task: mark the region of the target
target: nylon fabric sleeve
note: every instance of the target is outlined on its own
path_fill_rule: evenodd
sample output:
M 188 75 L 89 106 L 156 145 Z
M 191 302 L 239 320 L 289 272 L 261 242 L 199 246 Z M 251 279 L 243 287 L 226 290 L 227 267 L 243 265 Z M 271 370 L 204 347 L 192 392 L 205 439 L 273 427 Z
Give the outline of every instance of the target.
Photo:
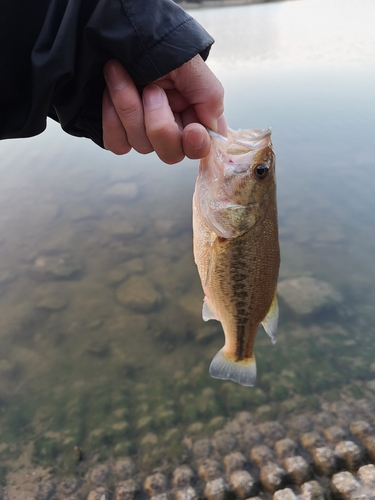
M 64 130 L 72 135 L 90 138 L 103 148 L 102 135 L 101 104 L 104 87 L 103 66 L 108 59 L 119 59 L 139 88 L 177 68 L 198 54 L 206 58 L 213 41 L 206 31 L 182 9 L 171 0 L 39 0 L 38 9 L 32 9 L 31 0 L 12 0 L 12 2 L 1 2 L 0 11 L 0 41 L 5 50 L 0 56 L 0 138 L 26 137 L 36 135 L 45 129 L 47 116 L 59 121 Z M 24 3 L 30 17 L 18 16 L 25 10 Z M 6 20 L 13 21 L 11 26 Z

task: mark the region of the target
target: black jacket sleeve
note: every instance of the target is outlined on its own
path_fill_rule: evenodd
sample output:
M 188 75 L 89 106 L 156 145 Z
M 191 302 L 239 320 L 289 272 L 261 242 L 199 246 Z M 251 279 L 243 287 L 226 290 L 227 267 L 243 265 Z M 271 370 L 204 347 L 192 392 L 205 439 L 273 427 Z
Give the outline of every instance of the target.
M 140 87 L 177 68 L 199 53 L 206 59 L 213 40 L 196 21 L 171 0 L 37 0 L 13 0 L 0 2 L 0 139 L 37 135 L 45 129 L 47 115 L 59 121 L 64 130 L 72 135 L 88 137 L 102 147 L 101 103 L 104 86 L 103 67 L 106 61 L 113 58 L 121 62 L 135 82 Z

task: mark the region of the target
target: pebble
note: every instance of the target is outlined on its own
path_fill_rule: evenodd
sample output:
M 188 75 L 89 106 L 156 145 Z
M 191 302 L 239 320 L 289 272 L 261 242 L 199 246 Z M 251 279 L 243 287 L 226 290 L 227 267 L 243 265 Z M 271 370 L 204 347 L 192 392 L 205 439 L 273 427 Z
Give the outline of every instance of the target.
M 268 442 L 267 444 L 274 444 L 275 442 L 284 438 L 286 434 L 285 430 L 278 421 L 270 421 L 269 422 L 265 422 L 259 425 L 259 429 L 263 434 Z
M 335 425 L 328 428 L 324 430 L 324 435 L 328 442 L 337 443 L 345 439 L 345 438 L 347 434 L 345 430 L 341 427 Z
M 322 436 L 318 433 L 314 431 L 303 434 L 300 439 L 302 446 L 310 451 L 312 451 L 314 448 L 323 446 L 324 442 Z
M 166 488 L 167 483 L 165 475 L 161 473 L 157 473 L 146 477 L 144 484 L 144 487 L 147 492 L 152 496 L 157 495 L 163 492 Z
M 70 477 L 63 480 L 60 484 L 59 488 L 62 492 L 62 493 L 66 495 L 70 495 L 76 491 L 80 485 L 80 481 L 78 478 L 74 477 Z
M 232 490 L 235 494 L 237 498 L 243 500 L 247 498 L 251 495 L 254 490 L 255 482 L 253 478 L 247 471 L 243 470 L 237 470 L 230 475 L 229 482 Z
M 373 464 L 369 464 L 361 467 L 358 471 L 358 477 L 361 483 L 366 486 L 375 488 L 375 467 Z
M 116 295 L 118 301 L 122 304 L 138 312 L 149 312 L 160 306 L 162 302 L 162 296 L 153 286 L 148 279 L 142 276 L 132 276 L 117 288 Z
M 244 455 L 240 452 L 232 452 L 224 457 L 223 461 L 227 474 L 229 474 L 237 470 L 243 469 L 243 468 L 247 461 Z
M 275 460 L 275 456 L 273 452 L 268 446 L 264 445 L 259 445 L 252 448 L 250 454 L 251 459 L 254 463 L 260 467 L 274 461 Z
M 44 280 L 55 279 L 74 279 L 78 277 L 82 270 L 81 266 L 71 258 L 64 256 L 41 256 L 36 259 L 32 268 L 32 273 L 35 278 Z
M 55 492 L 56 488 L 56 482 L 53 480 L 46 480 L 42 482 L 38 485 L 38 486 L 36 494 L 36 500 L 49 500 Z
M 213 449 L 210 439 L 201 439 L 196 441 L 193 445 L 193 454 L 196 460 L 204 459 L 209 457 Z
M 343 500 L 350 500 L 351 494 L 360 488 L 360 484 L 350 472 L 346 471 L 344 472 L 340 472 L 336 474 L 332 477 L 331 484 L 331 490 L 333 495 L 338 497 Z
M 311 476 L 311 470 L 309 465 L 303 457 L 299 456 L 294 456 L 284 459 L 283 465 L 292 483 L 300 485 L 305 482 L 309 480 Z
M 297 431 L 299 435 L 302 433 L 306 433 L 312 430 L 312 422 L 310 418 L 304 415 L 296 415 L 298 416 L 293 416 L 290 420 L 289 427 L 292 429 Z
M 100 486 L 104 484 L 109 478 L 111 474 L 111 469 L 109 465 L 107 464 L 100 464 L 93 469 L 90 474 L 90 478 L 91 482 L 98 486 Z
M 285 488 L 276 492 L 275 493 L 273 496 L 273 500 L 297 500 L 297 498 L 293 491 L 289 488 Z
M 217 478 L 221 473 L 221 471 L 219 463 L 215 460 L 207 459 L 199 466 L 198 471 L 199 476 L 200 476 L 206 481 L 210 481 Z
M 124 480 L 129 479 L 134 475 L 136 471 L 136 467 L 134 462 L 131 458 L 125 457 L 127 458 L 120 459 L 116 461 L 115 466 L 115 470 L 118 477 L 120 479 Z
M 285 471 L 278 465 L 274 463 L 271 463 L 260 468 L 260 478 L 261 482 L 266 490 L 272 493 L 281 488 L 283 484 L 285 477 Z
M 172 483 L 174 487 L 179 488 L 185 488 L 189 486 L 194 478 L 194 473 L 192 469 L 188 466 L 184 465 L 174 470 L 172 477 Z
M 136 494 L 140 489 L 139 484 L 135 481 L 133 479 L 129 479 L 118 484 L 115 491 L 115 500 L 133 500 Z
M 116 200 L 134 200 L 138 195 L 139 190 L 136 184 L 132 182 L 119 182 L 109 188 L 104 192 L 104 196 L 111 199 Z
M 369 436 L 361 440 L 363 443 L 367 454 L 371 461 L 375 462 L 375 436 Z
M 337 455 L 344 463 L 347 468 L 352 471 L 357 470 L 360 466 L 362 462 L 362 452 L 358 445 L 351 441 L 342 441 L 337 444 L 335 448 L 335 452 Z
M 350 427 L 350 429 L 351 433 L 361 439 L 363 439 L 374 434 L 374 429 L 372 425 L 367 422 L 362 420 L 358 420 L 358 421 L 351 422 Z
M 280 440 L 275 443 L 275 450 L 278 457 L 278 458 L 283 459 L 290 457 L 291 457 L 295 454 L 297 447 L 297 443 L 289 438 L 285 438 Z
M 301 485 L 301 496 L 302 500 L 325 500 L 325 497 L 323 489 L 317 481 L 313 480 L 305 483 Z
M 263 435 L 254 425 L 250 424 L 251 425 L 246 425 L 244 430 L 243 439 L 244 445 L 249 448 L 251 448 L 256 445 L 262 442 L 263 440 Z
M 250 412 L 246 411 L 241 411 L 243 412 L 239 412 L 236 416 L 236 420 L 241 426 L 245 426 L 245 425 L 253 422 L 254 420 L 253 416 Z
M 217 478 L 207 483 L 204 489 L 204 495 L 207 500 L 223 500 L 227 497 L 229 489 L 226 481 L 222 478 Z
M 312 450 L 313 463 L 319 473 L 325 476 L 330 476 L 336 471 L 337 465 L 337 458 L 333 450 L 327 447 L 320 447 Z
M 175 495 L 176 500 L 197 500 L 198 496 L 196 490 L 192 487 L 191 486 L 181 490 L 176 490 Z
M 42 299 L 37 303 L 36 308 L 41 309 L 48 311 L 60 311 L 67 307 L 68 303 L 68 301 L 62 298 L 54 296 L 49 296 L 51 297 L 46 297 Z
M 87 500 L 108 500 L 107 490 L 103 487 L 99 487 L 94 490 L 90 491 L 87 497 Z
M 224 431 L 216 431 L 213 439 L 213 443 L 215 447 L 219 453 L 224 454 L 233 450 L 238 444 L 236 436 L 232 433 Z

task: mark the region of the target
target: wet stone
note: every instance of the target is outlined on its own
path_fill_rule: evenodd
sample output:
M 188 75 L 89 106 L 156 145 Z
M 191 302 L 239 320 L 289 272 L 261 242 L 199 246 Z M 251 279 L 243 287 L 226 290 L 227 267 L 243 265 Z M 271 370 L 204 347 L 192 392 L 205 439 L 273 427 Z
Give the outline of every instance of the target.
M 258 445 L 260 446 L 256 446 L 251 449 L 250 457 L 253 462 L 260 467 L 274 461 L 275 460 L 275 456 L 273 452 L 268 446 L 264 445 Z
M 170 497 L 169 496 L 167 493 L 161 493 L 150 497 L 150 500 L 169 500 Z
M 227 474 L 229 474 L 237 470 L 239 470 L 243 468 L 247 461 L 244 455 L 240 452 L 232 452 L 224 457 L 223 461 Z
M 362 466 L 358 471 L 358 477 L 360 481 L 363 485 L 368 487 L 375 488 L 375 465 L 371 464 L 367 464 L 369 465 Z
M 70 495 L 76 491 L 79 487 L 81 483 L 79 479 L 75 477 L 71 477 L 63 480 L 60 484 L 59 488 L 61 492 L 65 495 Z
M 175 499 L 178 500 L 196 500 L 198 499 L 198 495 L 195 489 L 190 486 L 184 489 L 178 490 L 175 493 Z
M 324 492 L 322 487 L 321 486 L 318 482 L 314 480 L 315 481 L 310 481 L 305 483 L 301 485 L 301 496 L 302 500 L 324 500 L 325 498 Z
M 127 457 L 117 460 L 115 464 L 115 470 L 118 477 L 118 478 L 123 480 L 130 479 L 136 472 L 136 468 L 135 464 L 133 460 Z
M 358 469 L 362 463 L 362 454 L 361 450 L 358 445 L 351 441 L 340 441 L 335 448 L 335 452 L 348 469 L 353 471 Z
M 53 480 L 46 480 L 42 482 L 38 485 L 38 486 L 36 494 L 36 500 L 49 500 L 55 492 L 56 488 L 56 482 Z
M 207 500 L 224 500 L 228 495 L 229 490 L 228 485 L 223 478 L 217 478 L 207 483 L 204 489 L 204 495 Z
M 237 470 L 230 475 L 229 482 L 232 490 L 236 496 L 236 498 L 243 499 L 247 498 L 251 495 L 254 490 L 255 482 L 253 478 L 247 471 L 243 470 Z
M 277 455 L 280 459 L 284 459 L 290 457 L 291 457 L 295 454 L 297 447 L 297 443 L 289 438 L 285 438 L 280 440 L 275 443 L 275 450 Z
M 350 429 L 351 433 L 361 439 L 363 439 L 374 434 L 374 430 L 373 426 L 369 423 L 365 421 L 361 420 L 357 420 L 359 421 L 355 421 L 350 424 Z
M 314 431 L 303 434 L 300 439 L 302 446 L 310 451 L 315 448 L 323 446 L 324 442 L 322 436 L 318 433 Z
M 309 465 L 303 457 L 299 456 L 293 456 L 295 457 L 290 457 L 284 460 L 283 465 L 287 473 L 289 478 L 292 483 L 300 485 L 307 481 L 311 478 L 311 470 Z
M 129 479 L 118 484 L 115 491 L 115 500 L 133 500 L 136 494 L 140 489 L 140 488 L 137 482 L 132 479 Z
M 247 448 L 251 448 L 256 445 L 262 442 L 263 440 L 263 435 L 256 427 L 251 424 L 246 426 L 245 426 L 243 438 L 243 441 L 246 447 Z
M 157 473 L 152 475 L 151 475 L 146 478 L 144 484 L 144 489 L 152 496 L 162 493 L 166 488 L 167 483 L 165 475 L 161 473 Z
M 199 476 L 200 476 L 206 481 L 210 481 L 216 478 L 221 475 L 221 471 L 219 463 L 215 460 L 211 460 L 207 459 L 199 466 L 198 471 Z
M 336 474 L 332 477 L 331 483 L 331 487 L 332 495 L 337 498 L 344 500 L 350 500 L 352 493 L 359 489 L 361 485 L 350 472 L 346 471 L 344 472 L 340 472 Z
M 61 279 L 62 280 L 74 279 L 78 277 L 82 270 L 81 266 L 71 258 L 63 256 L 40 256 L 35 261 L 32 270 L 33 276 L 38 279 L 45 280 Z
M 345 439 L 345 438 L 347 434 L 345 430 L 341 427 L 335 425 L 328 428 L 324 430 L 324 435 L 327 440 L 328 441 L 332 443 L 337 443 Z
M 91 482 L 98 486 L 104 485 L 107 481 L 111 475 L 111 469 L 109 465 L 107 464 L 101 464 L 97 466 L 91 471 L 90 478 Z
M 103 487 L 99 487 L 94 490 L 90 491 L 87 497 L 87 500 L 108 500 L 109 497 L 108 494 L 107 490 Z
M 284 482 L 285 478 L 285 471 L 278 464 L 272 463 L 261 467 L 260 472 L 260 479 L 262 484 L 266 490 L 272 493 L 281 488 Z
M 201 439 L 196 441 L 193 445 L 193 454 L 196 460 L 204 459 L 209 457 L 212 452 L 213 448 L 213 447 L 210 440 L 208 439 Z
M 118 301 L 122 304 L 138 312 L 149 312 L 161 305 L 162 299 L 161 295 L 152 285 L 147 278 L 140 276 L 132 276 L 117 288 L 116 295 Z
M 194 478 L 194 473 L 192 469 L 188 466 L 184 465 L 174 470 L 172 477 L 172 483 L 174 487 L 179 488 L 185 488 L 189 486 Z
M 324 411 L 322 412 L 321 412 L 316 415 L 314 415 L 313 420 L 315 424 L 322 427 L 323 428 L 327 428 L 331 426 L 333 426 L 334 422 L 333 418 L 331 414 L 325 411 Z
M 320 447 L 312 451 L 313 462 L 315 467 L 319 473 L 325 476 L 330 476 L 336 471 L 337 467 L 337 459 L 336 455 L 333 450 L 327 447 Z
M 276 492 L 275 493 L 273 496 L 273 500 L 297 500 L 297 498 L 293 491 L 289 488 L 285 488 Z
M 370 436 L 363 439 L 362 440 L 364 446 L 368 457 L 371 461 L 375 462 L 375 436 Z
M 214 446 L 220 453 L 224 454 L 233 450 L 237 445 L 237 439 L 234 434 L 229 432 L 223 431 L 217 431 L 214 435 L 213 442 Z
M 68 301 L 63 298 L 55 296 L 49 296 L 51 297 L 46 297 L 42 299 L 38 302 L 36 306 L 38 309 L 42 309 L 48 311 L 58 311 L 62 310 L 67 307 L 68 303 Z
M 274 444 L 275 442 L 284 438 L 286 434 L 285 430 L 281 425 L 280 423 L 275 421 L 270 421 L 272 422 L 266 422 L 262 424 L 259 425 L 259 429 L 263 434 L 267 440 L 270 444 Z
M 305 433 L 309 432 L 312 428 L 312 423 L 311 419 L 304 415 L 296 415 L 298 416 L 294 416 L 290 419 L 289 426 L 290 428 L 297 431 L 299 433 L 297 434 Z
M 236 421 L 242 426 L 244 426 L 253 422 L 253 417 L 251 413 L 246 411 L 241 411 L 243 412 L 239 412 L 236 416 Z

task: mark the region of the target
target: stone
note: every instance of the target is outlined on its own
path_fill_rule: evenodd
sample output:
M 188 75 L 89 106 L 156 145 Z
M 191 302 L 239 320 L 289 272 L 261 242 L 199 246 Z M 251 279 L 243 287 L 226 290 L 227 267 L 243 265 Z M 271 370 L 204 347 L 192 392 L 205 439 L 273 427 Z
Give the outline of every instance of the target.
M 36 494 L 36 500 L 49 500 L 55 492 L 56 490 L 56 482 L 50 478 L 39 483 Z
M 280 440 L 275 443 L 275 450 L 278 457 L 282 460 L 289 457 L 292 457 L 295 453 L 297 449 L 297 443 L 289 438 L 285 438 Z
M 264 445 L 259 445 L 252 448 L 250 453 L 250 457 L 253 462 L 260 467 L 261 467 L 275 460 L 275 456 L 273 452 L 268 446 Z
M 204 489 L 204 495 L 207 500 L 224 500 L 228 495 L 229 490 L 228 485 L 223 478 L 217 478 L 207 483 Z
M 289 423 L 289 427 L 294 430 L 298 430 L 298 434 L 303 433 L 308 433 L 312 428 L 312 422 L 310 418 L 304 415 L 295 415 L 297 416 L 292 416 Z
M 181 490 L 177 490 L 175 493 L 175 499 L 178 500 L 197 500 L 198 496 L 197 491 L 192 487 L 190 486 L 186 488 Z
M 66 478 L 60 483 L 59 488 L 64 495 L 70 495 L 74 493 L 79 487 L 81 483 L 79 479 L 75 477 L 68 477 L 70 478 Z
M 213 439 L 213 443 L 215 447 L 219 453 L 224 454 L 233 450 L 238 444 L 236 436 L 232 433 L 224 431 L 216 431 Z
M 274 493 L 273 498 L 273 500 L 297 500 L 297 498 L 293 491 L 289 488 L 285 488 Z
M 161 473 L 157 473 L 146 477 L 144 484 L 144 489 L 152 496 L 162 493 L 163 493 L 166 488 L 167 483 L 165 475 Z
M 363 457 L 362 456 L 362 452 L 358 445 L 351 441 L 341 441 L 336 445 L 335 450 L 336 455 L 338 456 L 348 469 L 352 471 L 356 471 L 362 464 Z
M 109 498 L 107 490 L 103 487 L 99 487 L 94 490 L 90 491 L 87 497 L 87 500 L 108 500 Z
M 309 465 L 303 457 L 299 456 L 292 456 L 294 457 L 289 457 L 284 460 L 283 465 L 291 482 L 295 484 L 300 485 L 307 481 L 311 478 L 311 470 Z
M 200 477 L 201 477 L 206 481 L 208 482 L 219 477 L 221 475 L 221 471 L 219 463 L 215 460 L 207 459 L 202 462 L 198 469 L 198 473 Z
M 117 288 L 116 295 L 117 300 L 122 304 L 138 312 L 149 312 L 159 307 L 162 302 L 162 296 L 153 286 L 148 279 L 142 276 L 132 276 Z
M 223 461 L 227 474 L 230 474 L 235 471 L 243 469 L 243 468 L 246 463 L 246 459 L 244 455 L 240 452 L 232 452 L 224 457 Z
M 196 460 L 208 458 L 211 454 L 213 450 L 213 447 L 211 443 L 210 439 L 201 439 L 196 441 L 193 445 L 193 454 Z
M 133 224 L 126 220 L 120 219 L 122 220 L 115 220 L 110 222 L 109 227 L 110 234 L 113 240 L 118 241 L 123 241 L 127 242 L 131 238 L 138 236 L 141 232 L 141 227 L 135 227 Z
M 296 314 L 301 315 L 311 314 L 325 307 L 342 302 L 342 295 L 334 289 L 330 284 L 308 276 L 301 277 L 282 281 L 278 283 L 278 294 Z
M 90 478 L 91 482 L 98 486 L 101 486 L 105 484 L 108 480 L 112 473 L 111 468 L 108 464 L 100 464 L 93 469 L 90 474 Z
M 368 487 L 375 488 L 375 465 L 371 464 L 368 464 L 363 466 L 359 468 L 358 473 L 358 477 L 360 481 L 363 485 Z
M 362 420 L 358 420 L 350 423 L 350 429 L 351 433 L 359 438 L 359 439 L 363 439 L 374 434 L 374 430 L 373 426 L 369 423 L 365 421 Z
M 236 416 L 236 421 L 242 426 L 244 426 L 253 422 L 254 420 L 253 416 L 250 412 L 246 411 L 241 411 L 243 412 L 239 412 Z
M 315 448 L 323 446 L 324 442 L 324 440 L 321 435 L 314 431 L 303 434 L 300 439 L 302 446 L 310 451 Z
M 375 436 L 369 436 L 367 437 L 362 439 L 362 441 L 366 451 L 366 453 L 371 461 L 375 462 Z
M 252 476 L 247 471 L 243 470 L 237 470 L 230 475 L 229 481 L 231 488 L 235 495 L 237 499 L 243 500 L 247 498 L 254 492 L 255 486 L 255 482 Z
M 375 392 L 375 379 L 367 382 L 366 383 L 366 387 L 370 390 L 374 392 Z M 375 364 L 374 365 L 375 367 Z
M 140 487 L 138 483 L 134 480 L 133 479 L 129 479 L 120 483 L 116 486 L 115 493 L 115 500 L 133 500 L 138 492 L 140 491 Z
M 302 500 L 325 500 L 325 497 L 323 489 L 317 481 L 313 480 L 305 483 L 301 485 L 301 496 Z
M 38 302 L 36 306 L 38 309 L 42 309 L 48 311 L 60 311 L 66 308 L 68 304 L 67 300 L 61 297 L 55 296 L 50 296 L 42 299 Z
M 134 200 L 138 195 L 139 191 L 137 185 L 133 182 L 118 182 L 109 188 L 104 192 L 104 196 L 112 200 L 122 200 L 120 201 Z
M 82 271 L 81 265 L 73 259 L 66 256 L 41 256 L 36 259 L 32 268 L 32 273 L 35 278 L 43 280 L 66 280 L 78 278 Z
M 119 479 L 126 480 L 131 478 L 136 472 L 136 466 L 134 462 L 131 458 L 127 457 L 123 458 L 121 458 L 117 460 L 114 467 L 115 467 L 115 472 Z
M 324 430 L 324 435 L 327 440 L 328 441 L 335 444 L 339 442 L 340 441 L 344 440 L 347 434 L 345 430 L 342 427 L 334 425 Z
M 284 438 L 286 434 L 285 430 L 278 421 L 271 421 L 269 422 L 265 422 L 259 425 L 259 429 L 268 441 L 270 444 L 274 444 L 275 442 Z
M 360 488 L 360 484 L 350 472 L 346 471 L 344 472 L 340 472 L 334 475 L 331 480 L 331 490 L 333 495 L 340 498 L 344 500 L 350 500 L 351 494 Z
M 263 435 L 257 427 L 256 427 L 252 424 L 248 425 L 246 425 L 244 429 L 243 440 L 244 446 L 245 444 L 247 448 L 252 448 L 252 447 L 257 445 L 263 441 Z
M 187 465 L 183 465 L 174 470 L 172 477 L 172 483 L 174 487 L 179 488 L 187 488 L 191 483 L 194 478 L 194 473 L 192 469 L 188 466 Z
M 320 447 L 313 450 L 310 450 L 312 454 L 313 462 L 315 467 L 319 473 L 325 476 L 330 476 L 336 471 L 337 467 L 337 457 L 333 450 L 327 447 Z
M 273 493 L 282 487 L 285 479 L 285 470 L 281 468 L 278 464 L 274 463 L 270 463 L 260 468 L 260 479 L 262 484 L 267 491 Z

